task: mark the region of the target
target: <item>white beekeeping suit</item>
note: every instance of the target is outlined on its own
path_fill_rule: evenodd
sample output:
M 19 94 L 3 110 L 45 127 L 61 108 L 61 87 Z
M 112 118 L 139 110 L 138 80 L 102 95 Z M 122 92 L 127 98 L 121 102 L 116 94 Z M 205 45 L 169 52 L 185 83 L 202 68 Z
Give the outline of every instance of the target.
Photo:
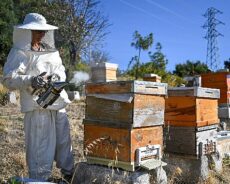
M 50 176 L 52 168 L 52 164 L 55 159 L 57 163 L 57 167 L 61 168 L 62 173 L 66 175 L 71 175 L 73 172 L 74 164 L 71 145 L 69 123 L 64 108 L 70 102 L 66 93 L 63 89 L 60 96 L 54 104 L 49 106 L 45 109 L 43 109 L 36 103 L 37 96 L 31 94 L 32 90 L 31 85 L 33 78 L 45 72 L 47 76 L 55 74 L 62 81 L 66 80 L 65 70 L 58 52 L 55 48 L 54 43 L 54 31 L 58 27 L 47 24 L 45 19 L 42 15 L 35 13 L 26 14 L 23 24 L 14 27 L 13 38 L 13 46 L 9 54 L 3 70 L 4 75 L 3 82 L 10 90 L 20 89 L 20 95 L 21 111 L 25 113 L 24 121 L 24 125 L 26 144 L 26 156 L 30 178 L 41 179 L 47 180 Z M 32 38 L 32 31 L 46 31 L 41 43 L 42 47 L 37 51 L 33 51 L 31 46 Z

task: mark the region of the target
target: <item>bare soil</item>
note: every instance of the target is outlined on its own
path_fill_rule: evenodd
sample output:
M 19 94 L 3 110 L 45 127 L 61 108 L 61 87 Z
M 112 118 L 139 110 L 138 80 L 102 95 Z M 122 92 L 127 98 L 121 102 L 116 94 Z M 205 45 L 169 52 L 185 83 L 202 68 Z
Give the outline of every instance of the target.
M 7 105 L 5 106 L 0 106 L 0 169 L 0 183 L 5 183 L 10 178 L 14 176 L 27 176 L 27 169 L 25 159 L 24 131 L 23 130 L 23 115 L 20 111 L 19 105 Z M 67 113 L 70 121 L 72 142 L 73 146 L 73 150 L 76 163 L 83 161 L 85 161 L 83 153 L 83 127 L 82 122 L 84 117 L 85 111 L 85 105 L 84 101 L 83 101 L 73 103 L 67 107 Z M 218 174 L 212 171 L 207 181 L 200 183 L 213 184 L 218 184 L 222 183 L 225 184 L 230 184 L 230 160 L 224 160 L 224 170 L 222 174 Z M 55 166 L 54 162 L 53 173 L 53 178 L 61 178 L 60 172 Z M 180 181 L 178 177 L 180 177 L 175 175 L 174 178 L 169 178 L 168 180 L 170 184 L 175 183 L 175 178 Z

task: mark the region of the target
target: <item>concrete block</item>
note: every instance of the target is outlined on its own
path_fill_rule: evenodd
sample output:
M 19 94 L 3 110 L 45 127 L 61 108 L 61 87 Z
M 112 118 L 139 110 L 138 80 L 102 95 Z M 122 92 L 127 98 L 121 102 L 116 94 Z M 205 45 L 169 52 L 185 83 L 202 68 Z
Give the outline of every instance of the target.
M 178 182 L 191 183 L 191 181 L 195 183 L 206 180 L 208 178 L 210 170 L 210 166 L 211 164 L 215 167 L 213 169 L 217 171 L 217 172 L 221 172 L 222 170 L 222 157 L 218 157 L 218 156 L 214 154 L 207 156 L 205 155 L 200 157 L 200 158 L 192 156 L 172 154 L 170 153 L 165 156 L 162 160 L 168 164 L 165 168 L 169 180 L 173 178 L 178 178 Z M 180 172 L 177 171 L 179 170 Z
M 105 166 L 95 165 L 88 164 L 84 162 L 81 162 L 76 165 L 74 178 L 72 183 L 75 184 L 87 184 L 91 183 L 98 184 L 112 184 L 110 183 L 119 184 L 150 184 L 150 177 L 152 182 L 153 180 L 155 184 L 167 184 L 167 179 L 166 174 L 162 167 L 157 169 L 157 170 L 149 172 L 145 170 L 140 169 L 140 170 L 133 172 L 125 171 L 120 169 L 114 168 L 110 168 Z

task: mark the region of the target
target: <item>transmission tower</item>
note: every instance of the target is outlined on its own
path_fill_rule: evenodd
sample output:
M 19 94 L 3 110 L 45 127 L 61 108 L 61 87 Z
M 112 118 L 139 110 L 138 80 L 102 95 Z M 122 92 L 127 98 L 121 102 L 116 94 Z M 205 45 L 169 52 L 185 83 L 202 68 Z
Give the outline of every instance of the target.
M 216 14 L 222 14 L 222 12 L 212 7 L 210 9 L 209 7 L 203 16 L 208 19 L 202 27 L 205 29 L 207 29 L 207 32 L 204 38 L 207 39 L 207 48 L 206 63 L 210 70 L 215 71 L 219 69 L 220 65 L 219 57 L 218 52 L 219 50 L 217 42 L 217 37 L 220 36 L 224 36 L 216 30 L 216 26 L 220 24 L 223 24 L 224 26 L 224 23 L 217 19 L 216 18 Z

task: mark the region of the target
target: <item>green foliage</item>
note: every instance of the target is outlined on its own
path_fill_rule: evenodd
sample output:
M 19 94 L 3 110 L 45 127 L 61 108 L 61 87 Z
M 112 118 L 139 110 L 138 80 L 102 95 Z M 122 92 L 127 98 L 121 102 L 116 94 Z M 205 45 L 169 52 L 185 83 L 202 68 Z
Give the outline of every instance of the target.
M 131 47 L 132 46 L 137 50 L 148 50 L 149 48 L 153 43 L 153 35 L 151 32 L 148 36 L 142 37 L 141 34 L 137 31 L 135 31 L 133 37 L 133 41 L 135 41 L 131 43 Z
M 71 71 L 77 63 L 82 61 L 83 57 L 88 54 L 89 49 L 100 43 L 107 34 L 106 29 L 109 26 L 108 21 L 97 8 L 100 1 L 96 0 L 19 0 L 1 0 L 0 3 L 1 10 L 0 29 L 1 33 L 0 44 L 0 56 L 1 64 L 4 64 L 9 51 L 12 45 L 12 29 L 14 25 L 22 23 L 24 18 L 27 13 L 36 12 L 41 14 L 45 16 L 48 23 L 58 26 L 59 28 L 55 33 L 56 47 L 64 52 L 61 55 L 62 58 L 67 70 Z
M 90 71 L 90 68 L 88 64 L 84 62 L 80 62 L 76 64 L 75 67 L 75 71 L 79 71 L 88 72 Z
M 186 83 L 186 81 L 185 81 L 180 77 L 176 75 L 174 75 L 170 73 L 165 73 L 162 77 L 162 82 L 167 83 L 169 87 L 176 87 L 181 86 L 181 85 Z
M 149 52 L 150 61 L 145 63 L 139 64 L 139 72 L 138 77 L 141 78 L 145 75 L 143 74 L 148 74 L 152 73 L 157 74 L 160 76 L 162 76 L 166 75 L 166 66 L 168 62 L 165 56 L 162 52 L 161 50 L 162 48 L 161 44 L 158 42 L 156 45 L 156 52 L 153 53 Z M 137 67 L 137 62 L 136 61 L 135 65 L 133 65 L 132 69 L 128 70 L 127 74 L 132 75 L 130 76 L 135 76 L 138 65 Z M 135 61 L 139 58 L 135 57 L 133 57 L 133 61 L 134 59 Z
M 141 34 L 137 31 L 135 31 L 133 37 L 133 42 L 131 44 L 132 48 L 133 47 L 138 51 L 138 55 L 133 57 L 132 58 L 129 63 L 128 66 L 128 70 L 133 63 L 134 63 L 133 70 L 134 68 L 135 74 L 135 75 L 136 80 L 139 76 L 140 78 L 139 66 L 140 68 L 140 57 L 142 49 L 143 51 L 147 50 L 152 46 L 153 42 L 153 35 L 151 32 L 148 36 L 142 37 Z
M 228 60 L 224 61 L 224 68 L 230 70 L 230 57 Z
M 13 26 L 16 22 L 17 20 L 15 16 L 14 9 L 14 4 L 12 0 L 1 0 L 0 3 L 0 10 L 1 8 L 0 15 L 0 55 L 0 65 L 1 63 L 2 67 L 6 60 L 6 58 L 8 54 L 12 44 L 12 40 Z
M 164 54 L 161 52 L 162 48 L 162 45 L 158 42 L 156 45 L 156 52 L 152 54 L 151 55 L 151 51 L 149 54 L 150 60 L 151 58 L 152 67 L 155 71 L 155 73 L 159 74 L 165 71 L 166 69 L 166 65 L 168 64 L 168 60 L 166 59 Z
M 199 61 L 194 62 L 187 60 L 185 64 L 177 64 L 175 68 L 175 71 L 173 73 L 181 77 L 189 76 L 205 73 L 209 72 L 211 70 L 209 70 L 207 65 L 203 63 L 202 63 Z

